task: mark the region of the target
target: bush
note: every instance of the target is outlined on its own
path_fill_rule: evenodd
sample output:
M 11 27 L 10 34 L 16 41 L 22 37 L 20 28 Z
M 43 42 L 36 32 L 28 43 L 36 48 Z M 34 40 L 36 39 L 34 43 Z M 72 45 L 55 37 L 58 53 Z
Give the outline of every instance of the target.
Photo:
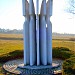
M 75 75 L 75 52 L 72 51 L 67 48 L 63 47 L 54 47 L 53 50 L 53 57 L 55 58 L 66 59 L 63 63 L 63 75 Z
M 75 56 L 74 52 L 73 52 L 67 48 L 63 47 L 54 47 L 53 50 L 53 58 L 55 58 L 66 59 L 63 64 L 63 75 L 75 75 Z M 23 50 L 16 50 L 14 51 L 4 55 L 0 56 L 0 62 L 4 62 L 15 59 L 23 58 Z
M 72 54 L 71 50 L 67 49 L 69 48 L 61 47 L 54 47 L 53 50 L 53 58 L 55 58 L 66 59 L 70 58 Z
M 63 66 L 63 75 L 75 75 L 75 57 L 72 57 L 64 61 Z
M 21 50 L 16 50 L 14 51 L 4 55 L 0 56 L 0 62 L 4 62 L 15 59 L 23 58 L 23 51 Z

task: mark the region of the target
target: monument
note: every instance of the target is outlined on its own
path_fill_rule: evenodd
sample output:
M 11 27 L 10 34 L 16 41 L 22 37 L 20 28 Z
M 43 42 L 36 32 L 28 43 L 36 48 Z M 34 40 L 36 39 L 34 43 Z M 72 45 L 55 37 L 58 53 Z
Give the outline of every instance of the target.
M 36 0 L 36 4 L 35 5 L 36 5 L 34 8 L 34 3 L 33 0 L 29 0 L 29 2 L 26 0 L 22 0 L 23 10 L 23 16 L 25 17 L 25 21 L 23 26 L 24 42 L 24 62 L 23 59 L 14 60 L 6 62 L 3 66 L 4 71 L 5 69 L 5 75 L 8 72 L 9 73 L 23 75 L 50 75 L 54 74 L 54 70 L 59 67 L 59 64 L 55 63 L 53 63 L 52 58 L 52 25 L 50 19 L 50 18 L 52 15 L 52 10 L 53 0 L 42 0 L 42 2 L 40 12 L 39 11 L 39 0 Z M 36 8 L 36 12 L 35 10 Z
M 52 25 L 50 19 L 50 18 L 52 15 L 52 8 L 53 0 L 48 0 L 46 3 L 46 0 L 42 0 L 41 9 L 40 14 L 39 11 L 39 0 L 36 0 L 36 7 L 35 9 L 33 0 L 29 0 L 29 2 L 26 0 L 22 0 L 23 4 L 23 16 L 25 17 L 25 21 L 23 26 L 24 42 L 24 67 L 21 68 L 29 69 L 31 71 L 30 74 L 44 74 L 45 72 L 49 74 L 49 73 L 51 74 L 53 73 L 50 73 L 52 66 L 53 68 L 52 63 Z M 40 73 L 42 72 L 38 72 L 40 71 L 39 70 L 44 72 Z M 35 10 L 36 8 L 36 12 Z M 33 72 L 35 73 L 32 73 Z
M 53 2 L 52 0 L 48 0 L 47 4 L 46 1 L 47 0 L 43 0 L 42 2 L 40 14 L 39 13 L 39 0 L 36 0 L 36 13 L 35 15 L 35 10 L 33 0 L 29 0 L 29 4 L 27 0 L 23 0 L 23 16 L 25 17 L 25 21 L 23 26 L 24 32 L 23 30 L 24 34 L 24 64 L 27 65 L 33 66 L 34 65 L 38 65 L 36 66 L 41 65 L 51 65 L 52 63 L 52 25 L 50 19 L 50 18 L 52 15 L 52 2 Z

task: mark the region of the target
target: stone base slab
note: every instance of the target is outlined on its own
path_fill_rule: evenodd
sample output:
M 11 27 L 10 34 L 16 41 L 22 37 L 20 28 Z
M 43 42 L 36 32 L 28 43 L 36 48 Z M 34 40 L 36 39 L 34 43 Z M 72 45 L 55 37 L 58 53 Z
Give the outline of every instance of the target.
M 29 65 L 25 66 L 23 65 L 25 64 L 21 64 L 17 67 L 21 70 L 21 75 L 52 75 L 54 73 L 53 69 L 59 67 L 59 64 L 52 63 L 52 65 L 42 66 L 44 65 L 36 66 L 27 66 Z
M 51 75 L 50 73 L 53 73 L 53 72 L 56 73 L 56 72 L 59 73 L 59 72 L 57 72 L 59 69 L 58 68 L 60 68 L 60 71 L 61 71 L 61 68 L 59 67 L 58 66 L 60 66 L 59 64 L 61 63 L 58 60 L 55 61 L 54 59 L 52 65 L 43 66 L 41 65 L 41 66 L 24 66 L 24 64 L 23 64 L 23 59 L 11 60 L 11 61 L 6 62 L 3 66 L 3 68 L 6 73 L 10 73 L 10 74 L 17 74 L 17 75 L 20 75 L 21 74 L 21 75 L 33 75 L 34 74 L 34 75 L 40 75 L 41 74 L 42 75 L 43 74 L 43 75 L 48 75 L 48 74 Z M 56 61 L 58 61 L 57 63 Z M 58 68 L 56 68 L 57 66 Z M 56 68 L 56 69 L 55 68 Z M 26 73 L 26 74 L 25 74 Z M 37 73 L 37 74 L 36 74 Z

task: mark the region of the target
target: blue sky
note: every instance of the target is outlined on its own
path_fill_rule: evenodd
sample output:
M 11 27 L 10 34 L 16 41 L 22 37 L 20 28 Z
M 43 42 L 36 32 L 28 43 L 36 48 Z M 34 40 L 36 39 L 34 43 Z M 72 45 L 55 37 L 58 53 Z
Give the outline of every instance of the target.
M 25 19 L 24 18 L 22 15 L 22 0 L 0 0 L 0 28 L 11 29 L 23 29 L 23 24 Z M 53 16 L 51 17 L 52 25 L 52 30 L 53 32 L 64 33 L 74 33 L 75 35 L 75 24 L 74 26 L 75 22 L 74 19 L 75 21 L 75 15 L 70 14 L 65 12 L 64 10 L 67 5 L 65 1 L 66 0 L 53 0 Z M 42 0 L 38 0 L 41 2 L 39 3 L 40 5 Z M 35 0 L 34 1 L 35 3 Z

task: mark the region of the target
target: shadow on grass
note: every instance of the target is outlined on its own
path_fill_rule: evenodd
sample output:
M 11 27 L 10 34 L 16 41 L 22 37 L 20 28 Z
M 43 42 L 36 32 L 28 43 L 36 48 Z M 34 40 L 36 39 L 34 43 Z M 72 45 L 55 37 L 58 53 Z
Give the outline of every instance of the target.
M 70 52 L 72 51 L 67 48 L 63 47 L 54 47 L 53 50 L 53 58 L 54 58 L 67 59 L 71 57 L 73 54 L 74 53 Z M 0 62 L 5 62 L 10 60 L 23 58 L 23 50 L 16 50 L 7 54 L 5 54 L 1 56 L 0 57 Z
M 5 62 L 10 60 L 23 58 L 23 50 L 16 50 L 7 54 L 5 54 L 1 56 L 0 57 L 0 62 Z

